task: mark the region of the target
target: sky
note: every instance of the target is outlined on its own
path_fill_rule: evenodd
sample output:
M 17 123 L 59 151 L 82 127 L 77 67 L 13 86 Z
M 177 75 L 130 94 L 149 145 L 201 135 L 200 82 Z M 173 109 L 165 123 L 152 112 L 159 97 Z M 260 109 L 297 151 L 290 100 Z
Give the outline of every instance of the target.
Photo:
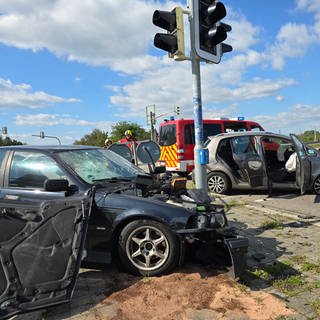
M 187 2 L 139 0 L 0 0 L 0 127 L 7 127 L 9 137 L 29 144 L 57 144 L 57 139 L 41 139 L 36 136 L 43 132 L 46 136 L 57 137 L 64 144 L 71 144 L 96 128 L 110 132 L 113 125 L 120 121 L 134 122 L 147 129 L 146 106 L 155 105 L 158 126 L 164 118 L 173 114 L 174 106 L 180 106 L 181 117 L 188 119 L 194 117 L 192 94 L 191 62 L 169 59 L 166 52 L 154 47 L 153 40 L 155 33 L 164 31 L 151 24 L 154 10 L 170 11 L 175 5 L 187 10 Z M 320 0 L 223 0 L 228 15 L 222 20 L 233 27 L 225 42 L 233 46 L 233 52 L 224 54 L 220 64 L 201 63 L 202 110 L 204 118 L 236 117 L 242 116 L 249 120 L 257 121 L 268 131 L 285 133 L 301 133 L 306 130 L 320 130 Z M 184 15 L 187 52 L 189 56 L 189 21 Z

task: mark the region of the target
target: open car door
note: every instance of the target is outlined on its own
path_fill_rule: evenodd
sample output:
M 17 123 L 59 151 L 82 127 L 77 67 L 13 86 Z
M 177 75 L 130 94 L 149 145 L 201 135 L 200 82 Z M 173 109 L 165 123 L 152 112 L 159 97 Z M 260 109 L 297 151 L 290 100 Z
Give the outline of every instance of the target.
M 254 141 L 254 137 L 244 136 L 236 137 L 231 139 L 232 154 L 234 160 L 240 169 L 244 177 L 247 181 L 251 187 L 258 187 L 263 185 L 263 180 L 265 173 L 264 169 L 264 165 L 260 155 L 257 152 Z
M 296 182 L 298 187 L 300 187 L 301 194 L 304 194 L 308 188 L 310 183 L 311 175 L 311 163 L 304 145 L 298 138 L 295 134 L 290 134 L 290 136 L 294 145 L 296 153 L 298 158 L 296 172 Z
M 27 203 L 13 204 L 0 197 L 0 319 L 6 319 L 15 314 L 22 313 L 70 301 L 74 289 L 76 277 L 79 271 L 90 212 L 92 204 L 93 194 L 90 189 L 85 196 L 69 197 L 61 199 Z

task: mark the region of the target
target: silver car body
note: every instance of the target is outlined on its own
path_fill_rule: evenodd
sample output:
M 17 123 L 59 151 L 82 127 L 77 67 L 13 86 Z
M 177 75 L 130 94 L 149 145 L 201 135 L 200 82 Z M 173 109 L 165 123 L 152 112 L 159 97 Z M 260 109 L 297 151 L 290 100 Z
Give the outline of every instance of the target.
M 300 189 L 302 195 L 308 190 L 313 190 L 315 193 L 320 194 L 320 152 L 317 150 L 303 143 L 294 135 L 289 136 L 265 132 L 238 132 L 236 133 L 227 133 L 214 136 L 209 138 L 205 145 L 209 152 L 209 162 L 207 165 L 208 185 L 209 191 L 220 193 L 226 193 L 232 189 L 250 188 L 265 189 Z M 279 149 L 291 150 L 291 153 L 297 150 L 297 166 L 296 171 L 292 173 L 288 173 L 285 168 L 285 164 L 289 157 L 289 152 L 279 160 Z M 226 176 L 227 188 L 215 188 L 214 182 L 219 180 L 211 180 L 219 177 L 218 172 L 222 177 Z

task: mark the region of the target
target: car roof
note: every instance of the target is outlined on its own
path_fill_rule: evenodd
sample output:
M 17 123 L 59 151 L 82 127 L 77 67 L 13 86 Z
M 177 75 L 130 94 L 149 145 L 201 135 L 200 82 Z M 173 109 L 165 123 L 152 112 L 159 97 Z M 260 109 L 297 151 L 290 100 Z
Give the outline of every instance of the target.
M 271 136 L 275 138 L 285 139 L 289 139 L 291 138 L 287 135 L 284 135 L 270 132 L 264 131 L 243 131 L 241 132 L 233 132 L 223 133 L 213 136 L 207 137 L 211 140 L 220 140 L 226 138 L 234 137 L 249 136 Z
M 94 146 L 74 145 L 9 145 L 11 146 L 6 146 L 0 147 L 0 151 L 1 149 L 14 150 L 20 150 L 29 151 L 33 150 L 52 152 L 66 151 L 75 150 L 81 150 L 96 149 L 101 147 Z

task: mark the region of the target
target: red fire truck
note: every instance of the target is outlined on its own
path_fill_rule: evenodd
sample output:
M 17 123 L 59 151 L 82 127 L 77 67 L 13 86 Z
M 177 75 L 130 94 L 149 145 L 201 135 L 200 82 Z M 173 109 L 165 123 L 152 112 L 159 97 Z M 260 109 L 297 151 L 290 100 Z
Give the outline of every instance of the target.
M 159 127 L 159 144 L 161 148 L 161 153 L 159 161 L 159 165 L 166 165 L 166 171 L 175 172 L 183 176 L 188 175 L 194 169 L 194 149 L 195 143 L 194 124 L 194 120 L 190 119 L 181 119 L 173 120 L 164 120 Z M 224 118 L 211 120 L 203 120 L 203 131 L 204 141 L 206 141 L 208 136 L 212 136 L 224 132 L 247 131 L 264 131 L 264 129 L 256 122 L 245 120 L 240 116 L 237 120 Z

